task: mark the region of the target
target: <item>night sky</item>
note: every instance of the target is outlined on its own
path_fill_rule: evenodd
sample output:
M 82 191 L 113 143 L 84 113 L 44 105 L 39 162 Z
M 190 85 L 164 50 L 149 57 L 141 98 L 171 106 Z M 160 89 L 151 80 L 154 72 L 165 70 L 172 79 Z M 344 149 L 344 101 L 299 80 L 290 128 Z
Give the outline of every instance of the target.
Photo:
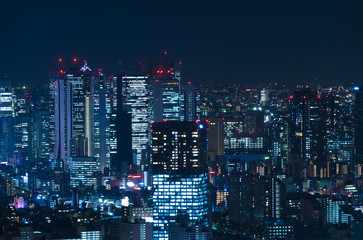
M 161 56 L 163 51 L 167 51 L 170 58 L 183 63 L 182 76 L 184 80 L 199 82 L 213 82 L 217 83 L 232 82 L 244 84 L 273 82 L 284 83 L 305 83 L 336 84 L 361 83 L 363 78 L 363 4 L 358 1 L 234 1 L 221 0 L 217 1 L 121 1 L 95 1 L 91 0 L 85 1 L 26 1 L 2 0 L 0 7 L 0 75 L 7 75 L 16 85 L 24 83 L 30 85 L 47 83 L 48 72 L 55 68 L 59 57 L 70 60 L 74 57 L 87 60 L 91 68 L 102 68 L 107 72 L 116 72 L 119 68 L 132 66 L 139 59 L 154 59 Z

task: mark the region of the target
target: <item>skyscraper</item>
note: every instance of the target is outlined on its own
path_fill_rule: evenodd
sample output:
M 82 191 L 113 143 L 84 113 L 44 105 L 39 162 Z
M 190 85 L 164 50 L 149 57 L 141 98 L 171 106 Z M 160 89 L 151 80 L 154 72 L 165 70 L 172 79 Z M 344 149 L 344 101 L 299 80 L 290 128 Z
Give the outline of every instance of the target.
M 190 82 L 188 82 L 188 84 L 183 87 L 181 91 L 181 113 L 180 120 L 183 121 L 196 121 L 200 120 L 200 95 L 199 91 L 195 85 Z
M 169 223 L 177 222 L 177 216 L 187 216 L 189 223 L 194 223 L 204 227 L 208 227 L 208 190 L 207 167 L 206 153 L 207 149 L 206 134 L 206 125 L 193 122 L 179 122 L 165 121 L 167 122 L 154 123 L 152 135 L 153 143 L 153 160 L 152 167 L 154 192 L 153 199 L 154 235 L 154 239 L 169 239 L 169 235 L 168 231 Z
M 0 117 L 9 117 L 13 116 L 14 112 L 13 105 L 13 96 L 12 92 L 11 83 L 10 79 L 6 78 L 0 80 Z
M 14 143 L 15 145 L 14 138 L 14 126 L 13 128 L 14 123 L 13 118 L 14 114 L 13 99 L 11 84 L 10 79 L 6 78 L 0 80 L 0 160 L 2 163 L 7 164 L 7 158 L 11 156 L 15 150 Z
M 86 137 L 86 111 L 85 103 L 86 83 L 89 82 L 91 68 L 90 70 L 85 63 L 85 67 L 78 69 L 76 65 L 69 69 L 69 72 L 61 68 L 58 69 L 57 72 L 51 74 L 51 93 L 54 102 L 53 102 L 51 111 L 54 111 L 55 144 L 54 155 L 54 159 L 61 159 L 65 160 L 67 156 L 71 156 L 71 141 L 76 136 Z
M 99 160 L 100 166 L 100 170 L 103 171 L 107 168 L 110 169 L 110 160 L 111 156 L 110 151 L 110 129 L 111 107 L 111 99 L 112 91 L 111 86 L 112 82 L 112 78 L 108 78 L 99 70 L 97 74 L 93 74 L 91 78 L 91 97 L 90 99 L 92 104 L 91 115 L 94 120 L 92 124 L 93 129 L 93 140 L 94 138 L 93 150 L 94 156 Z
M 329 102 L 326 96 L 322 97 L 308 88 L 301 88 L 294 92 L 294 94 L 290 96 L 290 114 L 291 128 L 289 132 L 291 135 L 291 151 L 293 162 L 301 164 L 304 163 L 306 170 L 306 175 L 312 177 L 320 176 L 321 177 L 327 177 L 325 169 L 326 169 L 326 135 L 327 127 L 326 123 L 327 115 L 327 105 Z
M 152 90 L 153 122 L 162 122 L 163 120 L 172 121 L 179 121 L 181 116 L 180 93 L 180 70 L 175 67 L 174 63 L 166 61 L 162 61 L 155 64 L 152 69 L 153 82 L 151 84 Z
M 133 163 L 139 170 L 144 171 L 149 166 L 150 156 L 150 127 L 151 121 L 149 87 L 149 77 L 141 72 L 133 71 L 124 71 L 121 76 L 122 86 L 122 109 L 131 115 L 132 139 Z

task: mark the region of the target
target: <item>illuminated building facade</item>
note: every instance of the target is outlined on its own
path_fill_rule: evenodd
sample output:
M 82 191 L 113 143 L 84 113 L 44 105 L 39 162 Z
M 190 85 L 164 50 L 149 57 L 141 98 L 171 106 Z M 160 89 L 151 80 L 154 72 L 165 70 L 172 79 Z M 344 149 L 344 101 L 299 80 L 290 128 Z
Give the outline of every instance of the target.
M 137 166 L 142 172 L 149 166 L 150 156 L 150 152 L 149 148 L 150 142 L 150 129 L 151 119 L 149 99 L 149 93 L 148 76 L 141 74 L 125 72 L 121 77 L 122 81 L 122 102 L 123 108 L 127 113 L 131 114 L 132 140 L 133 161 L 133 165 Z
M 85 124 L 93 122 L 91 118 L 90 109 L 91 105 L 89 95 L 89 86 L 90 70 L 85 63 L 86 68 L 77 69 L 76 67 L 70 68 L 68 72 L 60 68 L 57 72 L 51 74 L 50 84 L 51 88 L 51 97 L 53 98 L 53 102 L 51 105 L 53 109 L 49 109 L 54 112 L 55 145 L 53 159 L 61 159 L 65 160 L 67 156 L 71 156 L 71 142 L 74 137 L 91 137 L 90 130 L 91 126 Z M 86 102 L 88 109 L 86 116 Z M 88 140 L 93 142 L 93 138 Z
M 92 186 L 96 187 L 97 185 L 97 178 L 94 174 L 94 172 L 98 171 L 99 167 L 99 163 L 97 162 L 96 158 L 92 157 L 67 157 L 67 162 L 69 163 L 70 167 L 70 186 L 72 187 L 76 187 L 80 185 L 81 184 L 85 186 Z
M 9 79 L 5 78 L 0 80 L 0 117 L 9 117 L 13 116 L 14 112 L 13 114 L 14 107 L 13 109 L 13 97 L 11 85 L 11 81 Z
M 154 191 L 153 198 L 154 239 L 169 239 L 169 223 L 177 222 L 177 218 L 182 215 L 188 216 L 188 222 L 197 224 L 203 227 L 208 227 L 208 183 L 206 163 L 206 128 L 204 124 L 189 122 L 178 122 L 166 121 L 168 122 L 154 123 L 152 135 L 153 139 L 153 162 L 152 166 Z
M 162 122 L 163 120 L 172 121 L 179 121 L 181 118 L 181 107 L 180 100 L 181 102 L 180 75 L 180 71 L 176 68 L 172 62 L 163 62 L 155 64 L 153 68 L 153 73 L 154 79 L 151 85 L 152 87 L 153 122 Z

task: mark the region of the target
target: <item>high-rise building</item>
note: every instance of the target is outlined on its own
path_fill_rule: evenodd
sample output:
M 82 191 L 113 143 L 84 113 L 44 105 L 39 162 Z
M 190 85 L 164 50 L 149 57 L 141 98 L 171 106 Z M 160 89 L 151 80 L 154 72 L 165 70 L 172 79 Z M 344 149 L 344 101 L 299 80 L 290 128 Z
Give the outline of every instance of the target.
M 9 117 L 14 116 L 13 96 L 12 92 L 11 83 L 10 79 L 6 78 L 0 80 L 0 117 Z
M 149 77 L 141 72 L 131 71 L 124 71 L 121 76 L 122 88 L 122 94 L 121 98 L 122 102 L 122 109 L 131 115 L 132 141 L 133 165 L 137 167 L 138 170 L 145 171 L 149 167 L 150 155 L 151 152 L 150 147 L 150 133 L 151 123 L 149 87 Z
M 231 215 L 231 219 L 237 222 L 246 222 L 263 223 L 266 218 L 281 218 L 285 217 L 286 203 L 286 192 L 284 184 L 281 181 L 274 177 L 265 177 L 239 173 L 235 171 L 230 173 L 229 182 L 228 208 Z
M 0 161 L 5 164 L 7 164 L 7 159 L 12 156 L 15 150 L 14 129 L 14 123 L 13 118 L 14 114 L 13 97 L 10 78 L 5 78 L 0 80 Z
M 91 117 L 89 110 L 91 106 L 90 101 L 86 93 L 89 92 L 89 87 L 91 73 L 91 69 L 87 68 L 87 63 L 80 69 L 75 66 L 66 71 L 60 67 L 56 72 L 51 74 L 50 84 L 51 88 L 51 93 L 53 100 L 52 109 L 49 110 L 54 112 L 55 146 L 53 159 L 61 159 L 65 160 L 67 156 L 71 156 L 71 142 L 74 137 L 90 137 L 90 124 L 85 124 L 93 122 L 93 119 L 87 119 Z M 87 104 L 88 111 L 86 113 L 86 102 Z M 93 139 L 88 139 L 92 142 Z
M 209 227 L 208 216 L 208 192 L 207 163 L 206 154 L 207 150 L 206 131 L 206 125 L 201 123 L 189 122 L 181 122 L 165 121 L 167 122 L 154 123 L 152 128 L 153 156 L 152 171 L 153 175 L 152 179 L 154 188 L 153 201 L 154 231 L 154 239 L 169 239 L 169 223 L 177 222 L 177 217 L 184 215 L 188 218 L 187 222 L 196 224 L 205 227 Z
M 49 111 L 36 111 L 33 116 L 34 118 L 34 132 L 35 136 L 34 147 L 35 154 L 34 155 L 35 158 L 49 159 L 51 157 L 51 153 L 53 149 L 50 148 L 50 115 Z
M 94 120 L 92 126 L 94 128 L 93 133 L 94 144 L 93 145 L 93 152 L 95 157 L 99 160 L 100 166 L 100 170 L 103 171 L 107 168 L 110 169 L 110 160 L 111 156 L 110 151 L 110 129 L 111 107 L 111 99 L 112 91 L 111 87 L 112 83 L 112 78 L 108 78 L 99 70 L 97 74 L 94 74 L 91 78 L 91 98 L 92 108 L 90 112 L 91 116 Z
M 23 86 L 24 87 L 19 87 L 13 88 L 14 109 L 14 115 L 17 116 L 23 116 L 29 114 L 31 111 L 32 105 L 31 96 L 27 87 Z
M 190 82 L 187 83 L 181 90 L 181 111 L 180 120 L 183 121 L 199 121 L 201 113 L 200 112 L 200 93 L 196 86 Z
M 175 67 L 174 63 L 165 61 L 157 63 L 153 66 L 152 75 L 154 79 L 151 84 L 152 90 L 152 103 L 153 115 L 152 120 L 155 122 L 161 122 L 165 120 L 170 121 L 179 121 L 181 116 L 180 91 L 181 91 L 180 86 L 180 70 Z
M 289 132 L 291 135 L 291 155 L 293 162 L 305 165 L 306 171 L 306 175 L 312 177 L 327 177 L 326 171 L 324 171 L 327 162 L 326 153 L 327 111 L 327 105 L 330 101 L 325 100 L 329 97 L 319 95 L 308 88 L 303 88 L 296 91 L 290 97 L 290 120 L 291 122 Z

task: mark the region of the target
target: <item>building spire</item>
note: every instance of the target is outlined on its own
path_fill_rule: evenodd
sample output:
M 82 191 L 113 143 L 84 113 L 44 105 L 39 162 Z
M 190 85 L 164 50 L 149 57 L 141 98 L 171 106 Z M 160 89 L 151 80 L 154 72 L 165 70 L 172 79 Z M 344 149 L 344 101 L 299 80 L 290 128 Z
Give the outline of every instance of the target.
M 93 71 L 88 67 L 87 62 L 88 61 L 84 60 L 84 64 L 82 68 L 79 70 L 84 72 L 88 70 L 91 71 Z

